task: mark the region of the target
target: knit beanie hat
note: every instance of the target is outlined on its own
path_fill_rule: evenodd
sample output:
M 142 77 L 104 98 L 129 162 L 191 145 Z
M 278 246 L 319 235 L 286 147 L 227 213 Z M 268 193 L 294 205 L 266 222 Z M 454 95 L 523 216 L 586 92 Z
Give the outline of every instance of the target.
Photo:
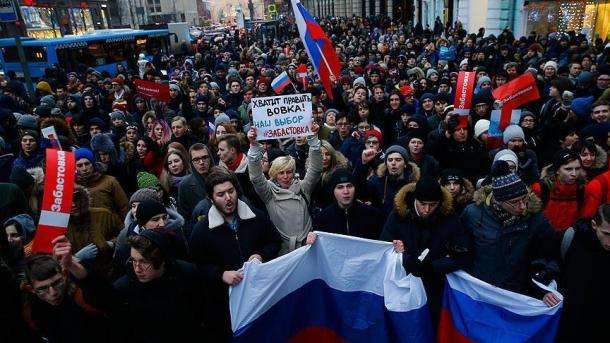
M 54 99 L 53 95 L 45 95 L 40 99 L 40 103 L 41 105 L 45 105 L 50 108 L 51 108 L 55 107 L 56 103 L 55 98 Z
M 525 140 L 525 136 L 523 131 L 521 127 L 515 124 L 507 126 L 503 133 L 503 141 L 506 145 L 511 139 L 515 139 L 519 138 L 523 140 Z
M 455 181 L 461 183 L 459 184 L 463 184 L 463 179 L 462 174 L 459 169 L 451 168 L 443 170 L 440 174 L 440 184 L 444 186 L 445 185 L 446 185 L 451 181 Z
M 580 158 L 578 154 L 573 151 L 569 149 L 563 149 L 557 152 L 556 152 L 553 158 L 552 169 L 555 171 L 559 170 L 560 167 L 574 160 L 579 160 Z
M 24 114 L 26 115 L 21 115 L 18 120 L 17 123 L 18 126 L 23 128 L 36 130 L 37 126 L 36 117 L 33 116 L 28 114 Z
M 544 66 L 544 70 L 545 69 L 548 67 L 550 67 L 556 70 L 556 71 L 558 70 L 558 66 L 557 62 L 553 61 L 547 61 Z
M 421 140 L 425 145 L 427 136 L 425 130 L 421 128 L 417 128 L 419 129 L 413 129 L 407 134 L 405 142 L 408 145 L 412 139 L 416 138 Z
M 38 132 L 36 130 L 28 129 L 20 135 L 20 138 L 22 138 L 26 136 L 30 136 L 34 138 L 36 140 L 38 140 L 39 136 Z
M 508 161 L 512 162 L 516 165 L 518 165 L 518 158 L 516 154 L 516 153 L 511 150 L 507 149 L 503 149 L 499 151 L 498 151 L 494 157 L 493 163 L 494 162 L 501 160 L 502 161 Z
M 22 166 L 16 166 L 12 168 L 9 178 L 10 183 L 17 185 L 22 190 L 34 184 L 35 180 L 27 170 Z
M 157 177 L 153 174 L 146 172 L 141 171 L 137 175 L 137 181 L 138 187 L 139 189 L 148 188 L 153 188 L 159 185 L 159 181 Z
M 221 113 L 215 118 L 214 122 L 214 126 L 217 127 L 219 124 L 224 123 L 230 123 L 231 121 L 229 116 L 223 113 Z
M 395 153 L 399 153 L 402 156 L 405 161 L 406 162 L 409 158 L 409 154 L 407 150 L 403 147 L 399 145 L 392 145 L 387 149 L 385 154 L 386 160 L 387 163 L 387 159 L 391 154 Z
M 90 149 L 84 148 L 80 148 L 75 151 L 75 159 L 76 163 L 79 159 L 85 158 L 91 162 L 92 164 L 96 162 L 95 161 L 93 153 Z
M 429 78 L 434 74 L 438 75 L 439 74 L 438 71 L 432 68 L 431 68 L 426 71 L 426 78 Z
M 335 170 L 331 176 L 331 177 L 328 184 L 331 191 L 333 191 L 338 184 L 345 183 L 351 183 L 355 186 L 356 184 L 355 179 L 353 175 L 348 169 L 344 168 L 340 168 L 336 170 Z
M 518 198 L 527 194 L 527 190 L 526 186 L 522 181 L 515 173 L 511 172 L 508 162 L 500 160 L 495 162 L 492 166 L 492 193 L 495 200 L 502 202 Z
M 369 139 L 374 138 L 381 144 L 383 140 L 382 137 L 382 133 L 379 131 L 375 129 L 368 129 L 364 134 L 365 142 L 369 141 Z
M 114 111 L 110 113 L 110 116 L 111 120 L 117 120 L 119 119 L 125 121 L 126 119 L 124 112 L 118 109 L 115 109 Z
M 441 187 L 437 181 L 433 178 L 429 176 L 424 176 L 416 183 L 414 193 L 414 198 L 419 201 L 430 202 L 440 201 L 442 198 L 442 192 Z
M 140 202 L 137 208 L 136 213 L 136 219 L 139 226 L 142 227 L 153 217 L 160 214 L 167 214 L 167 211 L 163 204 L 157 201 L 153 200 L 145 200 Z
M 175 91 L 180 92 L 180 86 L 174 83 L 170 83 L 169 85 L 169 89 Z
M 152 188 L 142 188 L 133 193 L 133 194 L 129 200 L 129 204 L 130 206 L 134 203 L 139 203 L 147 200 L 151 200 L 159 202 L 161 202 L 161 200 L 156 190 Z
M 481 136 L 484 133 L 489 130 L 490 125 L 490 121 L 486 119 L 481 119 L 476 122 L 476 123 L 474 127 L 474 137 L 477 138 Z
M 152 244 L 156 246 L 161 252 L 164 258 L 173 259 L 175 255 L 170 243 L 170 239 L 171 234 L 166 230 L 142 230 L 139 235 L 146 238 L 152 242 Z

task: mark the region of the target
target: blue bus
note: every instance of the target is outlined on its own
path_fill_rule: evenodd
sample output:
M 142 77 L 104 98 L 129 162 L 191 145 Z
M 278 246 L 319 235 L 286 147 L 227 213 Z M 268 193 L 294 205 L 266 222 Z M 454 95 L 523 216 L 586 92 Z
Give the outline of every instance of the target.
M 99 30 L 81 35 L 49 39 L 22 38 L 22 42 L 31 77 L 38 78 L 43 77 L 45 69 L 56 63 L 66 71 L 74 71 L 91 67 L 100 72 L 105 71 L 114 74 L 119 63 L 134 68 L 139 54 L 143 53 L 149 57 L 155 49 L 167 53 L 170 47 L 169 40 L 170 32 L 166 29 L 144 30 L 122 29 L 111 29 L 107 30 Z M 14 70 L 18 76 L 22 76 L 23 72 L 19 59 L 14 38 L 0 39 L 0 69 L 6 73 L 10 70 Z

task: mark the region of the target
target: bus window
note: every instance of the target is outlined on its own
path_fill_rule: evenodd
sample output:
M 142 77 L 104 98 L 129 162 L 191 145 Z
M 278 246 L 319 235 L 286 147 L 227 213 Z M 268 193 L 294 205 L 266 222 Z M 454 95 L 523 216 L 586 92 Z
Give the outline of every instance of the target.
M 24 47 L 24 51 L 25 55 L 27 61 L 31 63 L 36 63 L 40 62 L 42 63 L 47 62 L 47 58 L 46 47 L 33 46 L 31 47 Z M 19 63 L 19 58 L 17 48 L 13 46 L 3 47 L 2 52 L 5 63 Z
M 58 61 L 59 64 L 66 69 L 71 70 L 76 70 L 78 65 L 83 65 L 87 67 L 93 67 L 97 65 L 96 62 L 95 57 L 89 53 L 89 48 L 63 48 L 56 50 Z

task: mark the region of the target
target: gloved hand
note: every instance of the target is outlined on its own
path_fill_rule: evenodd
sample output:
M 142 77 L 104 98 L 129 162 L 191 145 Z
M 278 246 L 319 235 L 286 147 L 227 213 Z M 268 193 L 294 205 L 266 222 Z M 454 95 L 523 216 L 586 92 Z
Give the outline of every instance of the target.
M 405 253 L 403 256 L 403 265 L 407 273 L 410 273 L 420 278 L 423 273 L 425 267 L 424 262 L 420 261 L 418 258 L 413 255 L 408 255 L 408 257 Z
M 114 248 L 115 244 L 113 241 L 106 241 L 107 245 L 112 249 Z
M 73 255 L 80 261 L 94 259 L 98 254 L 99 253 L 98 249 L 96 245 L 92 243 L 90 243 L 90 244 L 84 247 L 75 254 Z

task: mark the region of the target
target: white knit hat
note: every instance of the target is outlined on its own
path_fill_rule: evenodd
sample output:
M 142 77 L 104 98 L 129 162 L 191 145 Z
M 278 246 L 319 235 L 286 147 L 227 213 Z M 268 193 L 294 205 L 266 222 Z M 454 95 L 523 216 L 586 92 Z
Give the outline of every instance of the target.
M 476 123 L 474 127 L 474 137 L 477 138 L 484 133 L 489 130 L 490 125 L 490 121 L 486 119 L 481 119 L 476 122 Z

